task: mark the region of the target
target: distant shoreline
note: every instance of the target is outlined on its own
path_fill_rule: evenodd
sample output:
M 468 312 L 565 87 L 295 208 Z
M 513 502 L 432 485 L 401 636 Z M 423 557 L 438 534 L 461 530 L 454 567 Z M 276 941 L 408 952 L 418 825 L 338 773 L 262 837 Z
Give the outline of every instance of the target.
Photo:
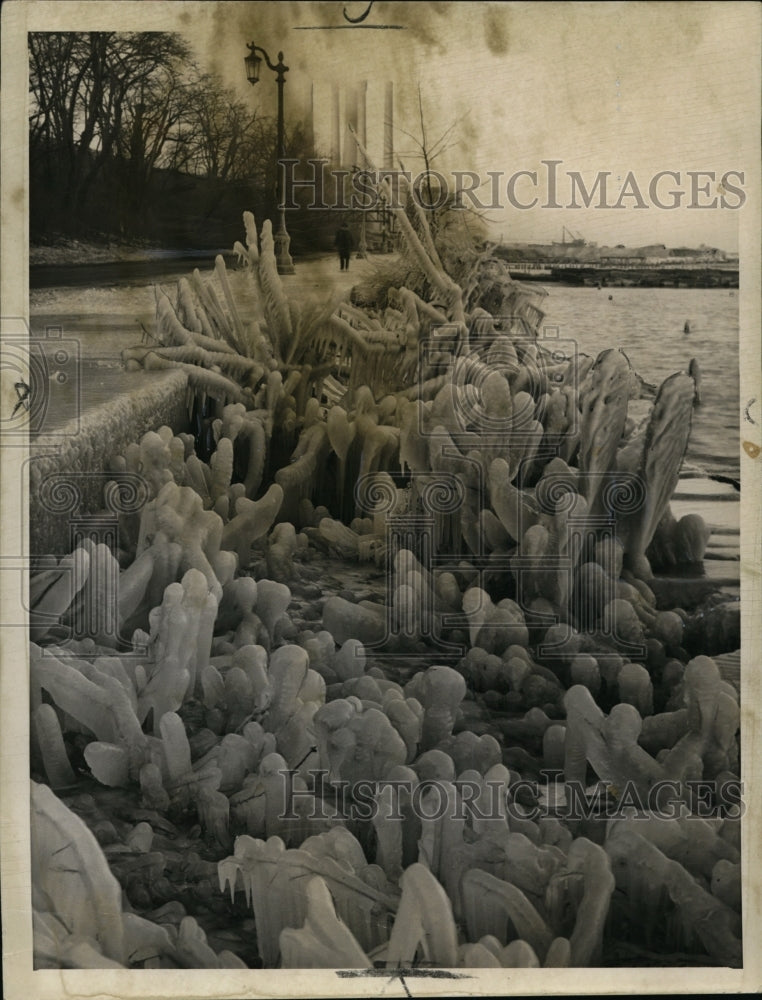
M 655 269 L 625 269 L 557 268 L 548 267 L 545 273 L 534 274 L 510 269 L 511 276 L 518 281 L 536 282 L 577 287 L 581 286 L 607 288 L 635 287 L 654 288 L 716 289 L 720 290 L 739 289 L 739 270 L 709 268 L 700 270 L 675 268 Z

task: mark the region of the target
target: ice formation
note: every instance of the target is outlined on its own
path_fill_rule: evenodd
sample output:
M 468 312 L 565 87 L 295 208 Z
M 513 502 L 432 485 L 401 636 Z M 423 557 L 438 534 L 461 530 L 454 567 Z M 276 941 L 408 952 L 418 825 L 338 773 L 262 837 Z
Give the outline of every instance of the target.
M 240 921 L 253 909 L 256 963 L 293 968 L 399 966 L 560 967 L 608 963 L 622 938 L 646 955 L 664 929 L 663 964 L 671 953 L 740 963 L 739 821 L 718 790 L 739 780 L 739 692 L 702 648 L 696 617 L 660 603 L 652 566 L 694 563 L 703 557 L 709 530 L 695 514 L 675 520 L 669 509 L 690 431 L 694 379 L 680 372 L 664 381 L 641 428 L 628 418 L 629 402 L 647 391 L 620 350 L 592 358 L 556 358 L 525 326 L 539 316 L 533 296 L 484 255 L 454 281 L 423 218 L 399 217 L 418 288 L 389 287 L 372 308 L 350 303 L 321 308 L 289 302 L 275 266 L 271 227 L 245 215 L 246 245 L 236 244 L 254 301 L 253 314 L 239 306 L 221 257 L 211 279 L 180 279 L 176 301 L 157 295 L 157 346 L 127 351 L 130 367 L 170 368 L 189 376 L 191 433 L 175 433 L 161 420 L 135 443 L 114 439 L 109 473 L 140 475 L 147 493 L 141 508 L 119 513 L 120 552 L 86 541 L 30 581 L 32 770 L 50 786 L 33 783 L 35 955 L 39 967 L 221 967 L 245 962 L 209 942 L 203 928 L 172 895 L 174 883 Z M 387 573 L 384 599 L 312 583 L 311 562 L 328 559 Z M 110 820 L 92 797 L 75 794 L 84 771 L 122 806 Z M 164 834 L 191 822 L 205 854 L 184 856 Z M 663 782 L 677 783 L 674 820 L 659 816 L 650 793 Z M 730 652 L 733 629 L 717 626 L 714 653 Z M 708 782 L 709 804 L 690 791 L 689 780 Z M 588 814 L 565 811 L 583 793 Z M 123 911 L 120 883 L 138 912 Z M 85 622 L 88 636 L 71 638 L 74 624 Z M 329 374 L 343 394 L 325 392 Z

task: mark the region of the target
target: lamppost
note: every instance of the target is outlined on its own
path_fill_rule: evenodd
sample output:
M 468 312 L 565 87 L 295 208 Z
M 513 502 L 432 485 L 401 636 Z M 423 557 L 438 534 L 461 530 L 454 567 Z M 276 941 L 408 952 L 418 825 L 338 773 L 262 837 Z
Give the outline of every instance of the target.
M 273 64 L 264 49 L 252 43 L 246 43 L 250 54 L 244 58 L 247 78 L 251 85 L 258 83 L 261 58 L 255 53 L 260 52 L 264 58 L 270 70 L 276 73 L 276 80 L 278 87 L 277 124 L 277 142 L 278 152 L 277 175 L 277 191 L 279 218 L 278 228 L 274 235 L 274 242 L 278 274 L 294 274 L 293 261 L 289 253 L 290 239 L 286 229 L 284 198 L 281 164 L 280 163 L 285 157 L 283 89 L 285 81 L 285 74 L 290 68 L 283 63 L 283 52 L 278 52 L 278 64 Z

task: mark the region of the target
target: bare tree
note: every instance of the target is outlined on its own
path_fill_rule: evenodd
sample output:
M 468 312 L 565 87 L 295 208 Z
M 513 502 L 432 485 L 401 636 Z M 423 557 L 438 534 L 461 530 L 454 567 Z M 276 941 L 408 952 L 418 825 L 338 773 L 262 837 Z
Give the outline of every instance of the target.
M 275 123 L 241 100 L 214 75 L 202 72 L 193 60 L 187 43 L 177 34 L 162 32 L 37 33 L 29 35 L 30 75 L 30 154 L 33 214 L 39 232 L 55 228 L 59 222 L 68 233 L 93 227 L 145 231 L 161 211 L 161 198 L 195 190 L 211 212 L 231 182 L 245 182 L 259 206 L 273 207 L 276 187 Z M 286 141 L 304 151 L 305 136 L 297 125 Z M 198 185 L 193 179 L 204 177 L 209 183 Z
M 426 190 L 426 200 L 423 205 L 430 211 L 429 223 L 433 231 L 437 230 L 435 215 L 438 198 L 435 198 L 431 180 L 434 161 L 440 158 L 457 143 L 456 133 L 465 116 L 460 117 L 452 122 L 433 140 L 430 136 L 423 104 L 423 99 L 420 82 L 417 89 L 418 95 L 419 134 L 414 134 L 397 126 L 398 131 L 410 139 L 414 144 L 413 149 L 402 155 L 423 161 L 424 169 L 423 173 Z
M 189 57 L 188 47 L 177 34 L 157 32 L 135 33 L 100 32 L 78 33 L 35 33 L 29 35 L 31 97 L 30 138 L 32 155 L 56 159 L 56 169 L 64 174 L 63 199 L 74 227 L 84 211 L 89 192 L 104 167 L 128 149 L 140 174 L 145 178 L 145 161 L 156 160 L 155 138 L 163 143 L 177 81 Z M 150 121 L 154 126 L 152 138 L 146 128 Z

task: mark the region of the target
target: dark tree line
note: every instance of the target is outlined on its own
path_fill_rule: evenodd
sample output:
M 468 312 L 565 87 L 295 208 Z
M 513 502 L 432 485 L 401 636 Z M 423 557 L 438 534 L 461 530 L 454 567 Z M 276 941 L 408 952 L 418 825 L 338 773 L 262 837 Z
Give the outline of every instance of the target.
M 208 240 L 213 238 L 209 225 L 234 210 L 237 222 L 244 207 L 254 209 L 260 216 L 272 214 L 275 192 L 275 121 L 259 113 L 254 103 L 242 101 L 215 76 L 201 71 L 181 35 L 162 32 L 42 33 L 29 34 L 30 82 L 30 130 L 31 235 L 104 233 L 189 241 L 200 246 L 205 234 L 192 231 L 201 225 Z M 310 155 L 302 125 L 296 123 L 287 136 L 288 154 L 305 159 Z

